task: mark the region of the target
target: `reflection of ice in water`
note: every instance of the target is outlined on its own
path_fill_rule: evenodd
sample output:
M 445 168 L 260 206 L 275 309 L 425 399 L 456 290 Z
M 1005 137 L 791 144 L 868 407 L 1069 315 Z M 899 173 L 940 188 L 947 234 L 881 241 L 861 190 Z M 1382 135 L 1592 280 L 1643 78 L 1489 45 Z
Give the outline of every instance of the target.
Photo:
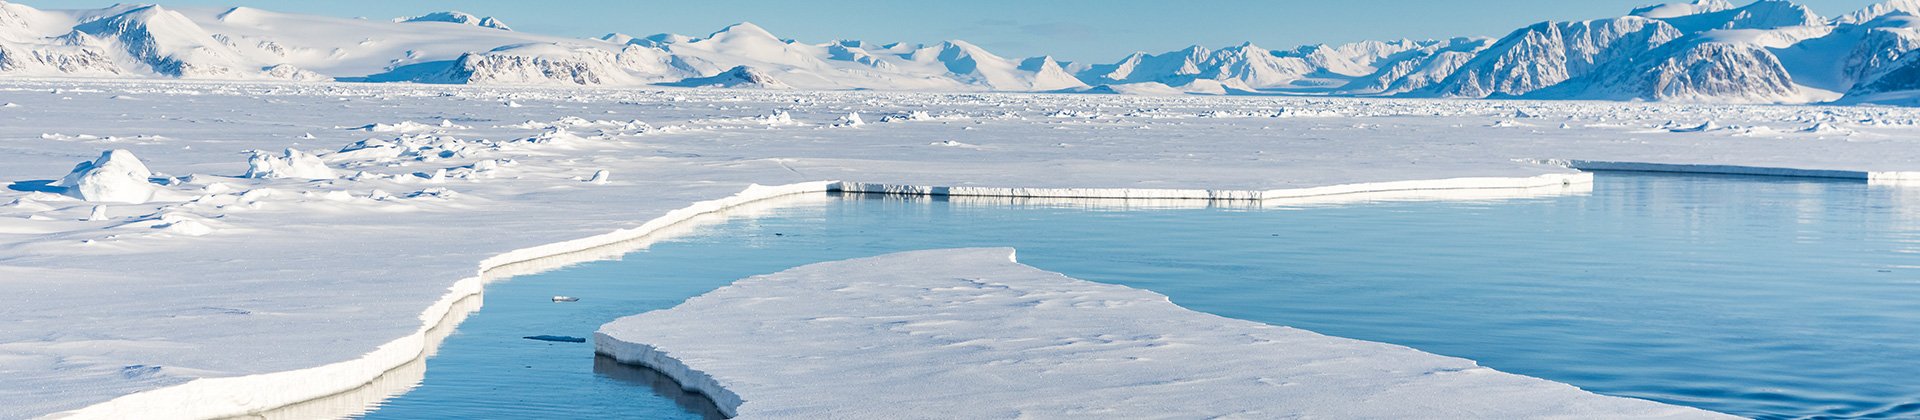
M 1872 195 L 1893 207 L 1892 211 L 1887 212 L 1891 217 L 1887 224 L 1893 229 L 1896 243 L 1902 246 L 1894 251 L 1905 254 L 1920 254 L 1920 180 L 1897 183 L 1889 183 L 1877 184 L 1871 189 Z M 1907 269 L 1920 268 L 1920 265 L 1895 265 L 1889 269 Z
M 340 418 L 367 413 L 380 402 L 403 394 L 422 384 L 426 371 L 426 360 L 438 353 L 440 346 L 448 336 L 454 332 L 457 325 L 481 307 L 482 295 L 471 295 L 453 303 L 446 316 L 427 331 L 424 338 L 426 343 L 421 356 L 389 370 L 362 387 L 332 395 L 270 410 L 248 416 L 255 419 L 270 420 L 284 419 L 289 420 L 324 418 Z
M 655 394 L 668 397 L 681 407 L 706 419 L 722 419 L 726 418 L 713 401 L 704 395 L 686 390 L 680 384 L 664 374 L 655 370 L 640 366 L 621 363 L 611 357 L 596 354 L 594 361 L 593 370 L 595 374 L 628 383 L 649 387 Z
M 991 208 L 1014 207 L 1047 207 L 1097 211 L 1153 210 L 1180 209 L 1283 209 L 1297 207 L 1318 207 L 1377 202 L 1412 201 L 1493 201 L 1591 194 L 1593 190 L 1592 182 L 1577 182 L 1569 184 L 1536 187 L 1502 188 L 1422 189 L 1393 191 L 1363 192 L 1252 200 L 1162 199 L 1116 199 L 1094 198 L 981 196 L 939 196 L 890 194 L 882 196 L 892 200 L 947 202 L 957 206 Z M 841 193 L 842 196 L 860 196 L 868 193 Z

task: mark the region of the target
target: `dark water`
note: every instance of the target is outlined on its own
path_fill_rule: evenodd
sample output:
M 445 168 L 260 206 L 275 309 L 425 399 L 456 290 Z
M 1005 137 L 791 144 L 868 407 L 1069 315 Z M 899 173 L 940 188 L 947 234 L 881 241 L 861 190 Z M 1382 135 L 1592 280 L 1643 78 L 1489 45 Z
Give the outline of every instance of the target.
M 1024 263 L 1081 278 L 1154 290 L 1191 309 L 1472 359 L 1499 370 L 1566 382 L 1600 393 L 1649 399 L 1759 418 L 1920 417 L 1920 190 L 1803 179 L 1601 173 L 1591 195 L 1468 202 L 1379 202 L 1330 207 L 1245 209 L 1113 209 L 850 195 L 729 221 L 611 261 L 595 262 L 489 285 L 483 308 L 459 327 L 428 365 L 423 386 L 384 404 L 368 418 L 488 418 L 543 417 L 699 418 L 702 403 L 643 371 L 596 361 L 591 344 L 532 341 L 520 337 L 544 334 L 589 337 L 598 326 L 618 317 L 667 307 L 737 279 L 810 263 L 930 248 L 1013 246 Z M 553 295 L 581 296 L 579 303 L 551 303 Z

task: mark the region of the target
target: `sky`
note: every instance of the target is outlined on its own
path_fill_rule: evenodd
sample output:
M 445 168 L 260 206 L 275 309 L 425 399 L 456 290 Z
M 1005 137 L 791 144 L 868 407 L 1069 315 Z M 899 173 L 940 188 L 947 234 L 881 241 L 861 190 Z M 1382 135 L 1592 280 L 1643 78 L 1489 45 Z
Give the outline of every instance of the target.
M 518 31 L 591 38 L 613 32 L 643 35 L 666 32 L 700 36 L 732 23 L 750 21 L 781 37 L 814 43 L 850 38 L 874 42 L 932 43 L 950 39 L 963 39 L 1010 58 L 1050 55 L 1062 60 L 1106 63 L 1135 51 L 1165 52 L 1196 44 L 1217 48 L 1249 42 L 1271 49 L 1289 49 L 1299 45 L 1394 39 L 1440 39 L 1458 36 L 1500 36 L 1522 26 L 1543 21 L 1578 20 L 1620 16 L 1635 8 L 1658 0 L 1084 0 L 989 0 L 937 1 L 877 0 L 818 1 L 772 0 L 672 1 L 640 0 L 157 0 L 168 7 L 222 7 L 240 5 L 278 11 L 382 19 L 450 9 L 499 18 Z M 1822 16 L 1837 16 L 1881 0 L 1801 0 Z M 44 9 L 102 7 L 127 0 L 13 0 Z

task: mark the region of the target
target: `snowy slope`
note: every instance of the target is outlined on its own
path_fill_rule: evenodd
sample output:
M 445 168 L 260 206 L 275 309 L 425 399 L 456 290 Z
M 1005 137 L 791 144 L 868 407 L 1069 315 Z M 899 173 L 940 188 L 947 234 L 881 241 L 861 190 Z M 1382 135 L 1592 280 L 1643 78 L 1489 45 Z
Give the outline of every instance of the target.
M 1457 38 L 1448 41 L 1432 43 L 1419 48 L 1405 51 L 1384 58 L 1377 64 L 1378 70 L 1374 73 L 1357 78 L 1339 90 L 1343 93 L 1363 95 L 1394 95 L 1418 90 L 1439 82 L 1458 70 L 1491 44 L 1493 40 L 1486 38 Z
M 1606 62 L 1630 59 L 1680 37 L 1682 33 L 1670 25 L 1658 20 L 1630 16 L 1618 18 L 1576 22 L 1541 23 L 1518 30 L 1499 40 L 1438 83 L 1429 86 L 1426 91 L 1446 97 L 1471 97 L 1518 96 L 1585 76 Z
M 1834 25 L 1803 6 L 1784 1 L 1764 0 L 1737 7 L 1720 0 L 1703 0 L 1639 8 L 1624 17 L 1579 22 L 1541 23 L 1508 35 L 1421 94 L 1451 97 L 1517 97 L 1561 99 L 1670 100 L 1718 102 L 1804 103 L 1836 99 L 1865 68 L 1877 66 L 1911 48 L 1898 34 L 1847 24 Z M 1851 68 L 1834 67 L 1852 60 Z M 1798 81 L 1804 73 L 1807 84 Z
M 1860 10 L 1840 16 L 1834 19 L 1834 23 L 1847 24 L 1853 24 L 1864 23 L 1892 13 L 1920 14 L 1920 0 L 1890 0 L 1874 4 Z
M 1310 45 L 1287 51 L 1271 50 L 1248 43 L 1215 50 L 1196 45 L 1181 50 L 1159 54 L 1137 52 L 1111 64 L 1094 65 L 1078 73 L 1079 78 L 1090 84 L 1122 84 L 1157 83 L 1170 86 L 1184 86 L 1199 80 L 1208 80 L 1235 86 L 1279 91 L 1321 89 L 1350 84 L 1354 78 L 1377 72 L 1380 62 L 1401 53 L 1442 44 L 1434 41 L 1420 42 L 1401 40 L 1392 42 L 1369 41 L 1334 46 Z

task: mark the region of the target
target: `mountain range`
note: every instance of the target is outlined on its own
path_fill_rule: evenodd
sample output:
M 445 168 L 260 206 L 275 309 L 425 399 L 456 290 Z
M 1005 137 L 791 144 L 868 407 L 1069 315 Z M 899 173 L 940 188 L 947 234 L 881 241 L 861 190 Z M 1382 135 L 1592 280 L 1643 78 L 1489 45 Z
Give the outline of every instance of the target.
M 668 86 L 769 89 L 1047 92 L 1149 94 L 1262 94 L 1474 98 L 1577 99 L 1755 103 L 1920 103 L 1920 0 L 1892 0 L 1834 18 L 1821 17 L 1802 5 L 1780 0 L 1762 0 L 1738 6 L 1726 0 L 1697 0 L 1637 8 L 1620 17 L 1527 25 L 1498 38 L 1373 41 L 1272 50 L 1249 43 L 1215 49 L 1198 46 L 1156 54 L 1140 52 L 1103 65 L 1063 62 L 1050 57 L 1006 58 L 959 39 L 930 44 L 878 43 L 844 40 L 813 44 L 781 38 L 751 23 L 734 24 L 702 37 L 668 34 L 639 37 L 616 33 L 589 40 L 518 32 L 499 19 L 449 11 L 384 21 L 281 13 L 245 7 L 210 9 L 133 5 L 81 10 L 44 10 L 0 0 L 0 77 L 125 78 L 379 82 L 511 85 Z

